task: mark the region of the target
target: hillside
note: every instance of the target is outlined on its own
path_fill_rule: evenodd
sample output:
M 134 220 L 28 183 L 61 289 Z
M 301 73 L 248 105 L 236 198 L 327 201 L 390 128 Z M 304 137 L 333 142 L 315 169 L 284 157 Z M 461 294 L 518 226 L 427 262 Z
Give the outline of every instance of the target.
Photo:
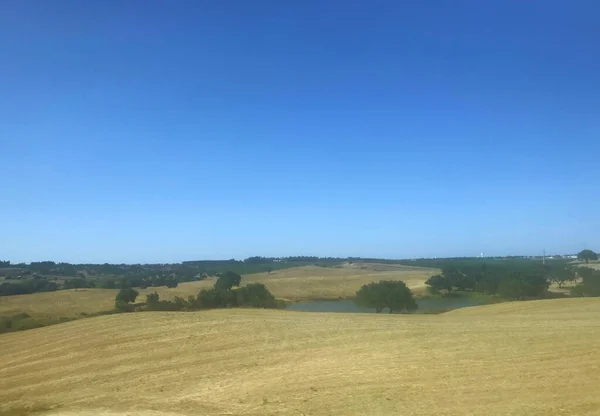
M 270 273 L 263 273 L 244 275 L 243 284 L 262 282 L 276 297 L 293 301 L 318 298 L 323 299 L 353 296 L 362 285 L 375 280 L 391 279 L 405 281 L 411 289 L 418 291 L 424 289 L 424 281 L 438 270 L 433 269 L 394 265 L 360 264 L 337 268 L 327 267 L 306 266 L 274 271 Z M 12 315 L 23 312 L 36 317 L 77 317 L 84 313 L 89 314 L 108 310 L 114 308 L 114 299 L 119 290 L 113 289 L 71 289 L 52 292 L 0 297 L 0 315 Z M 152 292 L 158 292 L 161 298 L 169 300 L 176 296 L 186 298 L 190 295 L 196 295 L 200 289 L 211 287 L 214 283 L 214 277 L 207 280 L 183 283 L 175 288 L 162 287 L 139 290 L 141 301 L 145 300 L 145 295 Z
M 420 316 L 298 313 L 286 311 L 248 310 L 220 310 L 191 313 L 142 313 L 96 317 L 23 332 L 0 335 L 3 357 L 0 367 L 0 415 L 24 415 L 37 410 L 52 416 L 99 415 L 121 416 L 212 415 L 462 415 L 600 415 L 599 385 L 600 301 L 593 299 L 569 299 L 522 303 L 518 302 L 475 308 L 478 314 L 467 314 L 465 310 L 439 315 Z
M 559 315 L 566 315 L 573 317 L 578 314 L 583 314 L 586 316 L 595 312 L 600 308 L 600 298 L 594 297 L 586 298 L 566 298 L 558 300 L 544 300 L 514 301 L 491 305 L 476 306 L 465 308 L 456 309 L 445 313 L 446 316 L 461 317 L 486 317 L 505 318 L 524 317 L 543 318 L 543 313 L 551 313 L 555 318 Z M 554 305 L 560 305 L 559 309 Z

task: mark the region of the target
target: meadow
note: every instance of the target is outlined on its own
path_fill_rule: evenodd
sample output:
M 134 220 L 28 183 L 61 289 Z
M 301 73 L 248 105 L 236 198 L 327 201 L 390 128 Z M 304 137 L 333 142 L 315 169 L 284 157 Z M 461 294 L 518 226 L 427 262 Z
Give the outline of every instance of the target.
M 402 280 L 416 293 L 424 291 L 427 278 L 438 271 L 434 269 L 396 265 L 387 265 L 370 263 L 348 264 L 342 267 L 327 267 L 307 266 L 278 270 L 268 273 L 261 273 L 244 275 L 242 284 L 263 283 L 275 297 L 289 301 L 301 301 L 305 300 L 349 298 L 364 284 L 379 280 Z M 20 313 L 26 313 L 32 317 L 49 318 L 75 318 L 87 314 L 93 314 L 113 309 L 117 289 L 71 289 L 50 292 L 0 297 L 0 316 L 8 316 Z M 191 295 L 196 295 L 201 289 L 213 287 L 216 278 L 209 278 L 205 280 L 182 283 L 175 288 L 155 287 L 139 290 L 139 301 L 144 301 L 147 293 L 157 292 L 161 299 L 169 300 L 177 296 L 185 298 Z
M 579 298 L 507 303 L 462 309 L 439 315 L 337 314 L 238 309 L 191 312 L 153 312 L 102 316 L 26 331 L 0 335 L 2 350 L 0 369 L 0 416 L 43 414 L 50 416 L 69 416 L 306 415 L 524 415 L 600 415 L 600 354 L 600 298 Z

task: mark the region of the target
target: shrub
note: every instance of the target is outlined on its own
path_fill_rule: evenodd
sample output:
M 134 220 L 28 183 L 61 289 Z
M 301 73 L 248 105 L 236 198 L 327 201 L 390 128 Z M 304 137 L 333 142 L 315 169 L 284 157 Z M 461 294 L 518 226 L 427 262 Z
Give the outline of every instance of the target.
M 258 308 L 277 308 L 277 303 L 274 297 L 262 283 L 253 283 L 239 289 L 235 290 L 237 299 L 237 304 L 240 306 L 246 306 Z
M 133 305 L 123 301 L 115 301 L 115 309 L 120 312 L 132 312 L 134 309 Z

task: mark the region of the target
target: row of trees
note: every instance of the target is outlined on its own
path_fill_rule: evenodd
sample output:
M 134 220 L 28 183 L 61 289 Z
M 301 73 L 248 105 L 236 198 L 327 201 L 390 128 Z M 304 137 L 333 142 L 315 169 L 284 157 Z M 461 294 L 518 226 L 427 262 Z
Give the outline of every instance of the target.
M 572 289 L 574 295 L 598 296 L 595 290 L 596 285 L 600 283 L 600 272 L 586 267 L 574 267 L 565 263 L 560 263 L 545 265 L 531 265 L 520 270 L 500 264 L 493 265 L 483 264 L 479 266 L 474 265 L 470 266 L 465 263 L 457 267 L 450 266 L 443 269 L 441 274 L 431 276 L 426 282 L 431 293 L 449 293 L 455 291 L 470 291 L 493 295 L 497 294 L 505 298 L 512 299 L 541 298 L 545 297 L 551 283 L 555 283 L 561 288 L 568 282 L 575 282 L 581 279 L 581 283 Z
M 158 287 L 165 286 L 170 288 L 174 288 L 178 286 L 179 282 L 173 275 L 161 276 L 151 276 L 143 278 L 107 278 L 99 280 L 89 279 L 80 277 L 68 278 L 63 280 L 55 279 L 50 279 L 36 274 L 26 279 L 16 280 L 0 283 L 0 296 L 5 296 L 27 294 L 60 290 L 65 289 L 96 288 L 111 289 L 139 288 L 144 289 L 150 287 Z M 208 276 L 202 275 L 197 280 L 205 279 Z
M 59 283 L 41 278 L 39 279 L 32 279 L 15 283 L 4 282 L 0 283 L 0 296 L 7 296 L 29 294 L 39 292 L 47 292 L 59 290 Z
M 460 291 L 472 291 L 490 295 L 497 294 L 508 299 L 539 298 L 544 296 L 550 284 L 549 277 L 540 270 L 530 270 L 516 271 L 499 267 L 486 267 L 477 269 L 465 269 L 449 268 L 443 269 L 441 274 L 431 276 L 426 282 L 432 293 Z M 563 283 L 563 279 L 571 279 L 571 272 L 561 267 L 551 275 Z
M 551 281 L 557 281 L 561 287 L 566 281 L 574 280 L 577 276 L 573 270 L 562 265 L 554 267 L 529 267 L 519 270 L 501 265 L 490 266 L 485 264 L 479 267 L 447 267 L 443 269 L 441 274 L 431 276 L 426 282 L 429 287 L 430 292 L 435 293 L 443 292 L 447 293 L 455 291 L 472 291 L 491 295 L 496 294 L 509 299 L 540 298 L 545 296 Z
M 146 310 L 155 311 L 187 311 L 207 309 L 239 307 L 268 308 L 276 308 L 280 306 L 274 297 L 263 284 L 255 283 L 240 287 L 242 277 L 237 273 L 229 271 L 219 276 L 213 287 L 209 289 L 203 289 L 195 296 L 189 296 L 187 300 L 177 296 L 172 300 L 160 300 L 159 294 L 155 292 L 146 296 L 146 302 L 138 305 L 134 303 L 139 293 L 133 288 L 122 289 L 117 295 L 115 301 L 115 308 L 120 311 Z
M 8 279 L 0 293 L 0 295 L 27 294 L 39 291 L 82 288 L 100 288 L 113 289 L 158 287 L 162 286 L 175 287 L 180 283 L 201 280 L 209 276 L 216 276 L 227 271 L 243 274 L 266 272 L 286 268 L 308 265 L 320 261 L 330 264 L 339 263 L 341 259 L 302 256 L 283 258 L 271 258 L 254 256 L 241 261 L 233 259 L 197 261 L 169 264 L 83 264 L 58 263 L 51 261 L 33 262 L 29 264 L 12 264 L 8 261 L 1 262 L 0 278 Z M 29 283 L 29 279 L 46 279 L 49 283 L 47 286 Z
M 600 271 L 585 267 L 574 269 L 563 267 L 547 269 L 547 275 L 540 274 L 537 270 L 528 270 L 520 272 L 482 268 L 478 270 L 462 270 L 447 268 L 441 274 L 433 276 L 425 283 L 435 292 L 443 291 L 450 292 L 454 290 L 473 291 L 490 294 L 497 294 L 508 299 L 542 298 L 546 295 L 550 280 L 560 284 L 568 281 L 572 281 L 579 277 L 582 281 L 571 290 L 574 296 L 600 296 Z M 374 309 L 378 314 L 387 308 L 389 313 L 398 312 L 414 312 L 418 307 L 413 294 L 403 281 L 380 281 L 364 285 L 357 291 L 354 301 L 360 306 Z

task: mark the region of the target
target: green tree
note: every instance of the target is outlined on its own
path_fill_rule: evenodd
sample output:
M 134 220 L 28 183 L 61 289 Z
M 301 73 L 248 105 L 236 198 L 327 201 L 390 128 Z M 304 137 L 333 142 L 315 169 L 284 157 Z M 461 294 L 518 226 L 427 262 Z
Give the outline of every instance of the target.
M 526 296 L 528 291 L 527 284 L 523 280 L 515 278 L 509 278 L 501 281 L 498 286 L 497 293 L 501 296 L 507 299 L 518 300 L 524 299 Z
M 116 296 L 115 301 L 115 307 L 118 311 L 127 312 L 132 311 L 133 307 L 129 304 L 135 302 L 136 299 L 139 293 L 135 290 L 131 288 L 127 288 L 125 289 L 121 289 Z
M 442 290 L 451 291 L 452 287 L 448 279 L 444 275 L 438 274 L 430 277 L 425 283 L 427 285 L 435 292 L 438 292 Z
M 259 283 L 253 283 L 239 289 L 235 290 L 238 306 L 246 306 L 258 308 L 275 308 L 277 305 L 275 298 L 263 284 Z
M 563 284 L 567 282 L 572 282 L 577 278 L 576 273 L 574 269 L 565 267 L 566 268 L 558 268 L 550 271 L 550 281 L 554 282 L 558 284 L 559 288 L 562 288 Z
M 579 261 L 584 261 L 587 263 L 590 261 L 594 261 L 598 260 L 598 254 L 591 250 L 587 249 L 585 249 L 578 253 L 577 257 Z
M 572 292 L 573 295 L 584 296 L 600 296 L 600 271 L 587 268 L 580 268 L 578 272 L 582 280 L 581 284 L 577 285 Z
M 545 277 L 539 274 L 531 272 L 526 274 L 520 273 L 514 273 L 499 282 L 497 292 L 499 295 L 508 299 L 518 300 L 528 298 L 540 298 L 544 297 L 548 288 L 549 284 Z
M 159 294 L 155 292 L 146 295 L 146 302 L 148 306 L 152 309 L 158 305 L 160 301 L 159 300 Z
M 577 275 L 582 279 L 588 279 L 594 275 L 595 271 L 594 269 L 587 267 L 580 267 L 578 268 L 577 269 Z
M 197 309 L 203 309 L 224 308 L 237 306 L 237 300 L 235 292 L 229 289 L 219 289 L 215 287 L 211 289 L 204 289 L 200 291 L 193 307 Z
M 222 290 L 231 290 L 234 286 L 239 288 L 241 281 L 241 276 L 235 272 L 229 271 L 219 276 L 214 286 L 215 289 Z
M 418 307 L 412 293 L 403 281 L 389 281 L 384 281 L 374 282 L 364 285 L 356 292 L 355 301 L 361 307 L 374 308 L 378 314 L 385 308 L 389 308 L 389 313 L 396 311 L 406 311 L 410 312 L 415 311 Z

